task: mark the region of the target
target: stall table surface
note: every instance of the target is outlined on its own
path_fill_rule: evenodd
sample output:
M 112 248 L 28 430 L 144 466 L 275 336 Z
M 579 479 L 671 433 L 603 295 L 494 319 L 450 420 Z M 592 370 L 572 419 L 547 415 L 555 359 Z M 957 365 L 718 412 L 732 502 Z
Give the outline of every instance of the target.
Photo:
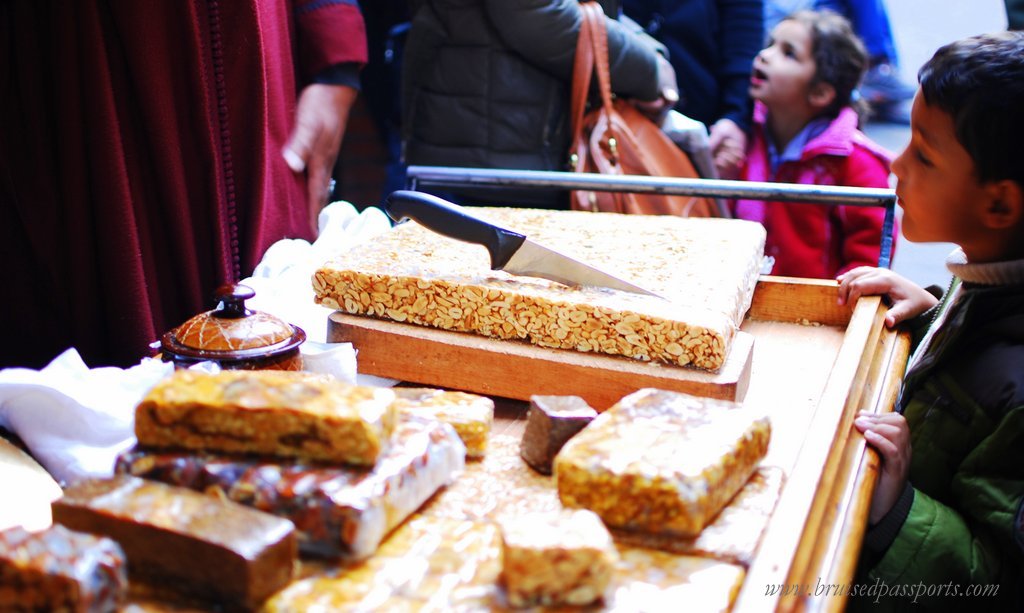
M 746 570 L 733 605 L 733 611 L 807 610 L 831 611 L 844 609 L 845 597 L 815 592 L 818 585 L 851 585 L 879 462 L 851 424 L 858 411 L 886 412 L 892 410 L 909 351 L 909 336 L 884 327 L 885 306 L 878 297 L 861 298 L 854 307 L 837 305 L 835 282 L 765 276 L 760 279 L 742 329 L 753 342 L 737 346 L 746 354 L 724 384 L 712 374 L 691 371 L 684 377 L 669 377 L 664 387 L 720 398 L 733 398 L 771 417 L 773 438 L 762 466 L 782 472 L 781 491 Z M 492 381 L 508 341 L 468 342 L 458 333 L 443 332 L 424 341 L 420 330 L 403 324 L 373 325 L 374 333 L 346 331 L 349 315 L 332 314 L 328 340 L 352 339 L 359 353 L 360 372 L 402 379 L 413 383 L 498 395 L 492 437 L 519 438 L 523 432 L 528 397 L 533 394 L 568 393 L 564 387 L 546 388 L 544 382 L 571 376 L 576 394 L 590 399 L 601 411 L 613 402 L 601 386 L 604 372 L 615 365 L 603 362 L 592 372 L 570 360 L 565 374 L 557 372 L 563 356 L 550 356 L 556 350 L 528 347 L 544 356 L 537 368 L 557 371 L 531 388 L 518 377 L 510 384 Z M 59 486 L 27 454 L 0 438 L 0 482 L 7 491 L 20 493 L 0 506 L 0 529 L 15 524 L 37 529 L 50 524 L 49 503 L 59 495 Z M 644 373 L 665 383 L 664 366 L 609 357 L 640 376 L 612 378 L 615 399 L 641 387 L 652 387 Z M 190 607 L 152 601 L 138 597 L 128 610 L 185 610 Z M 329 563 L 304 563 L 303 575 L 330 573 Z M 396 342 L 404 336 L 416 337 L 416 352 Z M 517 364 L 532 364 L 527 356 Z
M 719 374 L 619 358 L 588 355 L 350 316 L 339 312 L 330 316 L 329 340 L 353 342 L 359 353 L 360 372 L 507 398 L 498 402 L 493 435 L 521 436 L 525 424 L 526 402 L 532 394 L 572 394 L 582 396 L 600 411 L 635 389 L 654 387 L 740 401 L 749 408 L 771 416 L 773 440 L 761 465 L 782 469 L 785 483 L 734 605 L 734 610 L 842 610 L 846 598 L 815 592 L 818 585 L 849 586 L 852 582 L 878 469 L 878 458 L 851 424 L 858 411 L 891 412 L 909 353 L 909 335 L 884 327 L 885 306 L 879 297 L 867 297 L 850 306 L 838 305 L 835 281 L 761 276 L 741 331 L 753 339 L 749 347 L 741 335 L 736 346 L 742 358 L 730 357 Z

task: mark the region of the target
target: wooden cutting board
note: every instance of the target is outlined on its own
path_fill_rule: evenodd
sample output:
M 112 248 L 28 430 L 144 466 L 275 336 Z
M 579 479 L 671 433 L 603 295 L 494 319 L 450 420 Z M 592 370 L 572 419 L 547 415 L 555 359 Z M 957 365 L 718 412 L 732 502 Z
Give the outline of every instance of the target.
M 723 367 L 715 373 L 697 369 L 641 361 L 628 358 L 539 347 L 525 342 L 509 341 L 335 312 L 328 317 L 328 342 L 350 342 L 357 349 L 358 372 L 432 386 L 528 401 L 531 395 L 578 395 L 598 410 L 605 410 L 625 395 L 642 388 L 651 387 L 728 400 L 742 401 L 749 384 L 754 338 L 745 332 L 738 332 Z

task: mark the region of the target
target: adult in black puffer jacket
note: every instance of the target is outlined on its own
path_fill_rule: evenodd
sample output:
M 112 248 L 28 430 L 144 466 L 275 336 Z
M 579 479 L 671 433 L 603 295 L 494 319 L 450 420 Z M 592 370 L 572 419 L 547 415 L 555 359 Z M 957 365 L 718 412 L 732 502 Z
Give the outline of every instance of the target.
M 626 15 L 644 27 L 646 32 L 666 46 L 679 83 L 680 98 L 675 108 L 681 113 L 706 124 L 712 131 L 712 146 L 717 170 L 728 178 L 736 171 L 744 156 L 752 114 L 752 101 L 748 93 L 753 60 L 764 45 L 764 0 L 621 0 Z
M 403 157 L 408 164 L 538 170 L 567 170 L 570 136 L 569 97 L 577 38 L 581 17 L 577 0 L 421 0 L 413 18 L 403 64 Z M 665 82 L 675 86 L 671 66 L 660 58 L 658 43 L 610 18 L 608 24 L 610 64 L 613 90 L 620 96 L 646 101 L 658 100 Z M 565 195 L 540 192 L 515 193 L 505 190 L 477 195 L 479 201 L 523 204 L 530 206 L 563 207 L 569 203 Z M 602 1 L 606 14 L 617 14 L 617 7 L 609 0 Z

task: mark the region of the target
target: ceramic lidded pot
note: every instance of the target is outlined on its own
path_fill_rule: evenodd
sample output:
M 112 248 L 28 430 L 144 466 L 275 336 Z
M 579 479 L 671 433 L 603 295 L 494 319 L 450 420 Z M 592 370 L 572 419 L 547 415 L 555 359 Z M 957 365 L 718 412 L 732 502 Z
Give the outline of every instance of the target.
M 305 333 L 301 328 L 291 325 L 268 313 L 246 309 L 245 302 L 256 294 L 251 288 L 238 284 L 220 286 L 216 293 L 216 298 L 220 305 L 217 309 L 199 314 L 162 336 L 161 351 L 164 360 L 174 362 L 177 367 L 186 367 L 202 361 L 215 361 L 224 369 L 244 369 L 301 370 L 302 365 L 299 347 L 305 339 Z

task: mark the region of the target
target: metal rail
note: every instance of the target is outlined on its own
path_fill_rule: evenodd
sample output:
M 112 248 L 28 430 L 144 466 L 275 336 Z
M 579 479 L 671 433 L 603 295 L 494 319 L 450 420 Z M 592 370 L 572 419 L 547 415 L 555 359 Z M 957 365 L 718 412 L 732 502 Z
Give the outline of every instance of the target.
M 892 242 L 892 231 L 895 219 L 895 192 L 891 189 L 777 183 L 639 176 L 618 176 L 587 173 L 446 167 L 434 166 L 409 166 L 407 172 L 407 181 L 409 189 L 421 189 L 427 187 L 500 189 L 513 187 L 525 188 L 667 194 L 733 199 L 749 199 L 850 206 L 881 207 L 885 209 L 878 266 L 887 268 L 891 266 Z

